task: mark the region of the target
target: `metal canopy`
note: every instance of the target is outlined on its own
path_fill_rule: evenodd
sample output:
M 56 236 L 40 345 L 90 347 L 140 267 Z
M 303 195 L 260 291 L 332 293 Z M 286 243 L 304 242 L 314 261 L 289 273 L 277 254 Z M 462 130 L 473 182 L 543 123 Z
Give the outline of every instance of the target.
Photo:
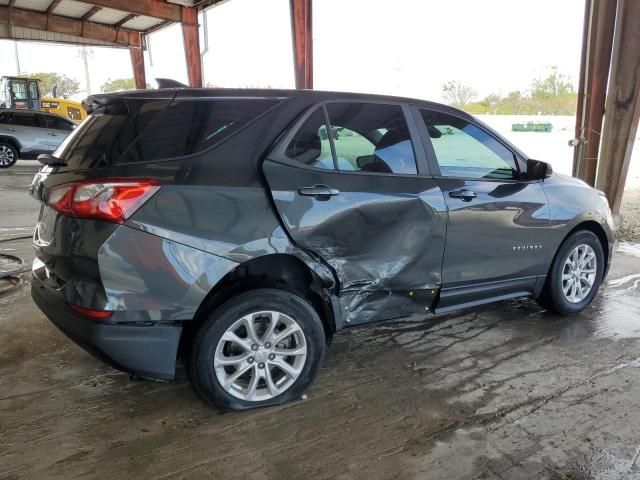
M 193 22 L 193 12 L 221 1 L 217 0 L 194 1 L 189 0 L 5 0 L 0 0 L 0 38 L 117 47 L 143 47 L 143 36 L 168 24 Z

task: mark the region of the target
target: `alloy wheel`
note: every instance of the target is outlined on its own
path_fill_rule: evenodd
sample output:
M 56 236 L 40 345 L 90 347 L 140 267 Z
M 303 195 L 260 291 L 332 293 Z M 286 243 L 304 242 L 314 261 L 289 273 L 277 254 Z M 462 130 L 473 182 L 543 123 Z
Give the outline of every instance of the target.
M 591 291 L 595 282 L 597 271 L 597 259 L 595 251 L 590 245 L 584 244 L 580 244 L 571 251 L 565 261 L 562 272 L 562 288 L 565 298 L 572 303 L 578 303 L 584 300 Z
M 271 399 L 281 394 L 293 385 L 300 375 L 307 359 L 307 346 L 305 336 L 299 324 L 291 317 L 283 313 L 269 310 L 250 313 L 237 320 L 225 331 L 217 345 L 214 356 L 214 367 L 217 379 L 225 391 L 237 398 L 247 401 L 262 401 Z
M 9 166 L 14 162 L 15 158 L 13 150 L 9 147 L 5 145 L 0 145 L 0 166 Z

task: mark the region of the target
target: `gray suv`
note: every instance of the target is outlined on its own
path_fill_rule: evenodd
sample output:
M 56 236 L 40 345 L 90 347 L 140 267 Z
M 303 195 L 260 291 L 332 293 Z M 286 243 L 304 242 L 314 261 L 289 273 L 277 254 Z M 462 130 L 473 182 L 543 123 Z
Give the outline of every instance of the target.
M 614 236 L 611 213 L 604 194 L 573 178 L 553 173 L 548 164 L 530 158 L 491 129 L 464 112 L 443 105 L 406 98 L 312 91 L 189 89 L 159 90 L 90 96 L 84 103 L 90 115 L 53 154 L 40 157 L 45 164 L 32 183 L 31 194 L 42 203 L 34 238 L 32 297 L 49 319 L 77 343 L 115 367 L 142 377 L 166 380 L 174 378 L 177 358 L 184 360 L 195 392 L 207 403 L 232 410 L 279 404 L 299 398 L 315 377 L 332 334 L 344 328 L 404 317 L 418 317 L 518 297 L 530 297 L 563 315 L 579 312 L 591 303 L 609 267 Z
M 8 168 L 15 164 L 18 158 L 35 158 L 40 154 L 53 152 L 76 126 L 74 123 L 59 115 L 37 111 L 14 109 L 0 109 L 0 168 Z

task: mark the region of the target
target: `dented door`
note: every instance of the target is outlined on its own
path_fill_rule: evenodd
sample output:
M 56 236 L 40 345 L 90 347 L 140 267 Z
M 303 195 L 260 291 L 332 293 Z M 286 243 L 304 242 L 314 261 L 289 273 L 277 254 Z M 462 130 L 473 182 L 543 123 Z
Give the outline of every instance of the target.
M 444 198 L 440 189 L 434 180 L 425 176 L 398 176 L 340 172 L 307 168 L 267 159 L 263 167 L 277 208 L 287 230 L 298 245 L 319 255 L 332 267 L 339 282 L 340 303 L 344 321 L 349 324 L 357 324 L 421 313 L 431 307 L 441 281 L 441 272 L 446 222 Z M 300 187 L 324 185 L 340 193 L 334 196 L 320 197 L 301 196 L 296 192 Z

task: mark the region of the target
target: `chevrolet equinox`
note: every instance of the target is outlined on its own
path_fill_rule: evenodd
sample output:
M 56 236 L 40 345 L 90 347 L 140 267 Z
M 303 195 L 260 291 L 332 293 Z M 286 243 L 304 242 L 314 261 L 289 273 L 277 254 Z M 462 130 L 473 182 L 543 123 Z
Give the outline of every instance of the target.
M 555 173 L 548 164 L 530 158 L 482 122 L 461 111 L 435 103 L 396 97 L 310 91 L 197 89 L 167 88 L 156 90 L 91 96 L 83 102 L 90 115 L 53 153 L 39 156 L 42 165 L 29 190 L 41 204 L 34 242 L 32 297 L 51 321 L 80 346 L 117 368 L 148 379 L 173 379 L 178 356 L 184 360 L 195 392 L 207 403 L 229 411 L 279 404 L 299 398 L 314 380 L 332 334 L 346 327 L 434 312 L 444 312 L 517 297 L 532 297 L 545 307 L 566 315 L 579 312 L 591 303 L 609 267 L 613 242 L 612 217 L 604 194 L 573 178 Z

